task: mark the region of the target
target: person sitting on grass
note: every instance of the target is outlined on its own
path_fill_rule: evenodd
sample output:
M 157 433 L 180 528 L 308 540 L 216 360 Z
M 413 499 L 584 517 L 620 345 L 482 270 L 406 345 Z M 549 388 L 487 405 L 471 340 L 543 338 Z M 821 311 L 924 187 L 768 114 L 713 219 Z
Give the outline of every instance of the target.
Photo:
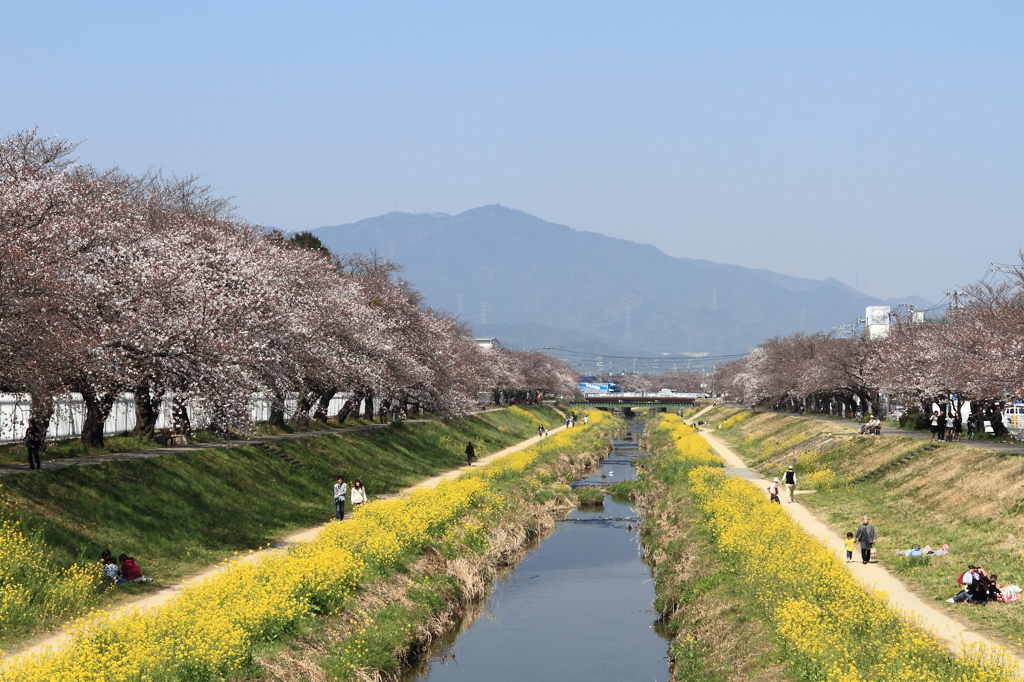
M 964 602 L 976 604 L 983 604 L 990 600 L 996 600 L 1000 591 L 983 568 L 969 564 L 968 569 L 957 578 L 957 583 L 963 587 L 961 591 L 946 602 L 953 603 L 960 603 Z
M 112 554 L 109 549 L 105 549 L 101 555 L 100 562 L 104 577 L 116 584 L 123 581 L 120 576 L 120 570 L 118 566 L 117 561 Z
M 121 563 L 120 575 L 123 580 L 135 582 L 152 582 L 151 578 L 145 577 L 142 573 L 141 569 L 135 559 L 125 554 L 121 554 L 118 559 Z

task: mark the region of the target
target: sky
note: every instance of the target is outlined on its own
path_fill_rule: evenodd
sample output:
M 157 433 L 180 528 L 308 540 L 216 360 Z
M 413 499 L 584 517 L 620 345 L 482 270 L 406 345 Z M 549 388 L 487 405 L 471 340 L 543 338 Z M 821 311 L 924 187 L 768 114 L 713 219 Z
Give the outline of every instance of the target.
M 1024 198 L 1024 3 L 862 2 L 545 2 L 261 2 L 4 3 L 0 136 L 27 128 L 81 142 L 79 158 L 96 166 L 201 176 L 252 222 L 294 231 L 355 221 L 392 211 L 453 213 L 496 202 L 571 227 L 656 245 L 670 255 L 762 268 L 793 276 L 838 279 L 881 299 L 917 295 L 931 300 L 982 277 L 990 262 L 1019 263 Z

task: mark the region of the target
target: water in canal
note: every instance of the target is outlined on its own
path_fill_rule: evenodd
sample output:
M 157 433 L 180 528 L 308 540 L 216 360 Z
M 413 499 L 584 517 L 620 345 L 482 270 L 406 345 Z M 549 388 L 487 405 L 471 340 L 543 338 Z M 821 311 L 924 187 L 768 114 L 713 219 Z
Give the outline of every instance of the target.
M 667 642 L 655 632 L 654 591 L 649 568 L 641 560 L 635 511 L 623 500 L 615 500 L 606 494 L 604 510 L 571 512 L 523 561 L 497 582 L 480 616 L 452 642 L 438 648 L 414 679 L 420 682 L 479 682 L 570 681 L 605 682 L 668 680 Z M 629 460 L 641 454 L 637 442 L 643 430 L 643 422 L 627 422 L 627 434 L 613 443 L 613 451 L 600 468 L 578 483 L 604 484 L 635 477 Z

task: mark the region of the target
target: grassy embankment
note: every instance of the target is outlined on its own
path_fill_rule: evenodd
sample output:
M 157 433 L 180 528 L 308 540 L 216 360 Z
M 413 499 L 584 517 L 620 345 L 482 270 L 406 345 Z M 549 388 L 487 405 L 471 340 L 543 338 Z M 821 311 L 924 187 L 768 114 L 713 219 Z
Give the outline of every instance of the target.
M 472 439 L 480 457 L 535 434 L 538 419 L 551 426 L 560 423 L 559 415 L 547 407 L 488 412 L 456 423 L 431 422 L 281 441 L 259 447 L 248 445 L 210 449 L 155 458 L 4 477 L 1 490 L 0 562 L 0 648 L 9 649 L 22 637 L 51 627 L 70 615 L 148 592 L 239 552 L 262 547 L 293 531 L 333 517 L 332 482 L 337 475 L 361 479 L 372 496 L 396 491 L 421 479 L 464 464 L 464 443 Z M 148 585 L 121 585 L 116 590 L 104 589 L 94 573 L 95 562 L 103 548 L 134 555 L 154 582 Z M 74 563 L 88 570 L 66 572 Z
M 1024 602 L 978 606 L 944 603 L 957 591 L 953 580 L 971 562 L 998 574 L 1000 585 L 1024 584 L 1024 556 L 1020 547 L 1024 536 L 1024 457 L 948 443 L 940 443 L 900 436 L 859 436 L 851 426 L 770 413 L 758 413 L 717 432 L 765 476 L 778 475 L 788 464 L 796 464 L 799 488 L 816 490 L 798 497 L 840 534 L 855 530 L 862 514 L 870 514 L 877 530 L 880 561 L 899 576 L 917 594 L 958 620 L 972 624 L 980 631 L 1019 645 L 1024 626 Z M 896 557 L 896 551 L 926 545 L 936 548 L 948 542 L 951 552 L 944 556 L 915 558 Z M 716 412 L 715 418 L 729 417 L 728 408 Z
M 592 417 L 591 427 L 573 429 L 430 490 L 420 490 L 407 497 L 376 502 L 361 508 L 352 521 L 329 524 L 317 538 L 253 564 L 235 564 L 217 577 L 187 588 L 171 604 L 141 614 L 90 621 L 61 653 L 3 670 L 0 679 L 19 681 L 47 680 L 62 675 L 102 675 L 107 679 L 188 680 L 239 679 L 378 679 L 392 676 L 406 655 L 438 633 L 437 626 L 479 589 L 489 567 L 524 543 L 529 520 L 515 510 L 540 517 L 545 508 L 566 507 L 572 492 L 558 481 L 560 471 L 596 461 L 611 420 L 605 415 Z M 320 661 L 287 652 L 313 652 Z
M 103 447 L 90 447 L 85 445 L 78 439 L 65 439 L 49 442 L 46 449 L 40 456 L 43 461 L 55 459 L 67 459 L 98 455 L 128 452 L 160 448 L 160 444 L 127 434 L 105 437 Z M 349 429 L 356 426 L 379 424 L 378 420 L 371 417 L 349 417 L 342 426 L 333 421 L 326 424 L 312 420 L 304 424 L 288 421 L 282 426 L 274 426 L 264 423 L 256 424 L 246 433 L 232 432 L 227 435 L 227 441 L 242 440 L 252 438 L 317 431 Z M 0 464 L 25 463 L 27 459 L 27 449 L 20 442 L 0 444 Z M 196 443 L 217 443 L 223 440 L 217 433 L 208 429 L 195 431 L 189 442 Z M 434 416 L 429 413 L 415 419 L 430 418 Z M 495 406 L 490 406 L 492 410 L 499 409 Z
M 699 523 L 707 529 L 717 553 L 730 572 L 742 581 L 741 589 L 779 649 L 777 660 L 785 662 L 784 674 L 792 680 L 1014 680 L 999 652 L 979 652 L 955 658 L 937 638 L 925 633 L 889 607 L 883 595 L 865 591 L 827 547 L 807 535 L 780 506 L 769 503 L 763 492 L 741 478 L 725 478 L 720 462 L 703 439 L 674 416 L 661 418 L 661 428 L 668 429 L 674 448 L 666 463 L 666 479 L 678 481 L 686 488 L 698 513 Z M 677 634 L 673 650 L 677 662 L 685 656 L 693 635 L 680 642 Z M 657 553 L 667 543 L 652 535 L 650 543 L 657 564 Z M 656 567 L 658 580 L 670 584 L 679 570 L 667 571 L 668 581 Z M 769 661 L 771 652 L 763 651 L 754 655 L 754 660 Z M 692 586 L 684 584 L 682 593 L 699 589 L 699 581 Z M 730 673 L 719 666 L 715 673 L 726 680 Z M 659 599 L 664 599 L 665 588 L 659 587 Z M 701 654 L 709 644 L 695 649 Z

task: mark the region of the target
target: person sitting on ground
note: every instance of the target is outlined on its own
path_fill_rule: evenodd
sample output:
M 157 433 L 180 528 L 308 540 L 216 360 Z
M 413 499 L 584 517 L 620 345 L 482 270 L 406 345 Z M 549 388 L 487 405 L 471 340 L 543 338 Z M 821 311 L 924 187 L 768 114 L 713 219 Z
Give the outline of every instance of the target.
M 872 435 L 881 435 L 881 430 L 882 424 L 881 420 L 878 416 L 874 416 L 869 423 L 869 430 Z
M 950 603 L 960 603 L 968 600 L 969 596 L 968 587 L 972 585 L 974 580 L 973 573 L 976 567 L 969 564 L 967 570 L 963 572 L 957 577 L 956 582 L 959 589 L 958 593 L 952 598 L 946 601 Z
M 987 581 L 986 600 L 995 602 L 1000 600 L 1001 593 L 1001 589 L 998 583 L 998 577 L 995 573 L 990 576 L 988 576 Z
M 125 554 L 121 554 L 118 559 L 121 563 L 120 575 L 123 580 L 137 582 L 151 582 L 151 578 L 145 577 L 142 573 L 141 569 L 135 559 Z
M 123 582 L 120 576 L 120 570 L 118 566 L 117 561 L 112 554 L 109 549 L 105 549 L 101 555 L 100 562 L 104 577 L 110 580 L 114 583 Z

